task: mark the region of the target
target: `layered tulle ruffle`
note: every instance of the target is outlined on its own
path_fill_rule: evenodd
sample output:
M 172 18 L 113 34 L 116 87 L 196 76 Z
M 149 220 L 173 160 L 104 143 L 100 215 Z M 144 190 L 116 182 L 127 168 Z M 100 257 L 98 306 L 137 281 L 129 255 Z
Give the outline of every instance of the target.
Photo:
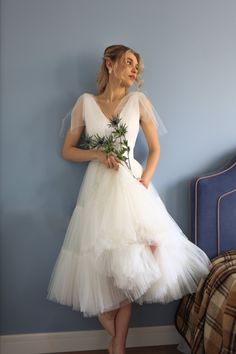
M 118 307 L 131 301 L 144 302 L 168 302 L 180 298 L 185 294 L 194 292 L 200 279 L 209 273 L 210 261 L 203 251 L 187 239 L 166 208 L 152 184 L 147 189 L 137 180 L 133 177 L 127 167 L 121 165 L 118 171 L 108 168 L 96 161 L 90 161 L 82 183 L 76 206 L 72 215 L 62 247 L 53 271 L 48 289 L 48 299 L 73 307 L 73 309 L 82 311 L 86 316 L 92 316 Z M 133 158 L 132 163 L 132 169 L 136 176 L 141 176 L 142 166 Z M 155 251 L 151 251 L 150 245 L 156 245 Z

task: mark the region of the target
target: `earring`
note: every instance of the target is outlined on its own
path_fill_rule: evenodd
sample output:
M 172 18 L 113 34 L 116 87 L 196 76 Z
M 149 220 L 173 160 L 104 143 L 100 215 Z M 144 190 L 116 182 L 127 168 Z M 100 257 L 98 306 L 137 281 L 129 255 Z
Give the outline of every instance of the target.
M 112 71 L 112 69 L 111 68 L 108 69 L 109 73 L 110 75 Z

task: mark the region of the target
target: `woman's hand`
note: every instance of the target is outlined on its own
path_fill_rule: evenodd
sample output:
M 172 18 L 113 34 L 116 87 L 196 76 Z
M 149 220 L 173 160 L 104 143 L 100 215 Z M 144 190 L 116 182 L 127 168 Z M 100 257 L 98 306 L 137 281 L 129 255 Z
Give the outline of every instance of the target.
M 147 177 L 141 177 L 136 179 L 138 180 L 138 181 L 143 184 L 145 188 L 148 188 L 150 182 Z
M 97 159 L 102 163 L 108 168 L 112 168 L 113 169 L 118 170 L 119 166 L 119 164 L 122 162 L 114 155 L 110 154 L 108 158 L 106 158 L 106 153 L 100 150 L 97 150 Z

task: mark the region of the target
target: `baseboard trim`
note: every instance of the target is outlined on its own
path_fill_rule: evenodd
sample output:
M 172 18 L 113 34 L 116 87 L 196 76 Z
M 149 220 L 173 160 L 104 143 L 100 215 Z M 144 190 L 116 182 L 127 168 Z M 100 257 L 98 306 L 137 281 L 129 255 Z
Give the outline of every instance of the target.
M 60 353 L 74 351 L 99 350 L 107 348 L 110 338 L 106 331 L 102 330 L 93 330 L 89 331 L 56 332 L 13 335 L 6 335 L 0 336 L 0 350 L 1 354 L 35 354 L 56 353 Z M 153 326 L 151 327 L 142 327 L 130 328 L 129 331 L 127 341 L 127 347 L 140 347 L 149 346 L 168 345 L 179 344 L 181 340 L 181 337 L 174 326 Z

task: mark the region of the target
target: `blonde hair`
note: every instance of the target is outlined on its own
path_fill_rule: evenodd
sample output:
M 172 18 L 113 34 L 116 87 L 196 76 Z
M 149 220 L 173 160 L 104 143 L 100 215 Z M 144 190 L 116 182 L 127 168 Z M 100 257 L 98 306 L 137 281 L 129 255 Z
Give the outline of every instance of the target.
M 126 54 L 131 53 L 135 55 L 139 65 L 139 67 L 136 78 L 135 83 L 137 87 L 137 90 L 140 91 L 140 89 L 144 81 L 142 80 L 141 79 L 141 75 L 144 69 L 144 64 L 142 59 L 139 53 L 128 47 L 123 45 L 111 45 L 104 50 L 103 58 L 103 61 L 101 65 L 100 70 L 98 73 L 96 83 L 97 81 L 97 93 L 98 95 L 104 92 L 104 91 L 109 80 L 109 75 L 108 70 L 106 66 L 106 59 L 110 59 L 111 61 L 115 63 L 114 66 L 114 70 L 117 68 L 118 64 L 124 63 L 125 61 Z

